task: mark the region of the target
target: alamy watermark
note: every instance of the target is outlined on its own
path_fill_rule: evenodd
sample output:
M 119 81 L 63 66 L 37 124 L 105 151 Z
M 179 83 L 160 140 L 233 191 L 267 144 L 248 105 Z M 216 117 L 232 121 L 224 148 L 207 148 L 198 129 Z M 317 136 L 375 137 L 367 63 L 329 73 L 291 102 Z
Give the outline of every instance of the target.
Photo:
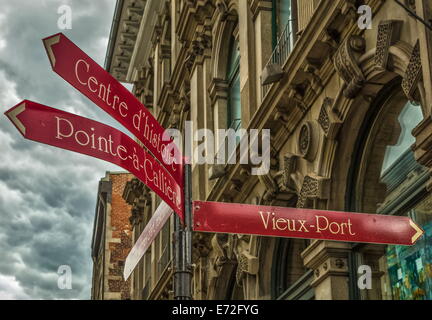
M 360 265 L 358 269 L 357 274 L 360 275 L 358 278 L 357 284 L 359 289 L 362 290 L 371 290 L 372 288 L 372 270 L 370 266 L 366 265 Z
M 71 290 L 72 288 L 72 270 L 70 266 L 68 265 L 60 265 L 57 271 L 58 276 L 57 285 L 60 290 Z
M 193 121 L 185 121 L 185 134 L 183 139 L 181 131 L 176 129 L 166 129 L 162 137 L 162 141 L 169 141 L 173 140 L 167 148 L 169 153 L 181 149 L 184 144 L 185 156 L 185 162 L 192 164 L 212 164 L 210 165 L 234 164 L 238 163 L 251 165 L 251 175 L 266 175 L 270 170 L 270 129 L 252 129 L 248 130 L 244 129 L 217 129 L 215 134 L 212 130 L 206 128 L 194 130 L 194 125 Z M 180 158 L 178 154 L 170 158 L 172 162 Z
M 357 12 L 360 16 L 357 22 L 358 23 L 358 27 L 363 30 L 366 29 L 372 29 L 372 9 L 370 6 L 366 5 L 363 5 L 358 8 Z
M 72 8 L 68 5 L 62 5 L 58 7 L 57 12 L 60 16 L 57 21 L 57 25 L 59 29 L 64 30 L 68 29 L 68 30 L 72 29 Z

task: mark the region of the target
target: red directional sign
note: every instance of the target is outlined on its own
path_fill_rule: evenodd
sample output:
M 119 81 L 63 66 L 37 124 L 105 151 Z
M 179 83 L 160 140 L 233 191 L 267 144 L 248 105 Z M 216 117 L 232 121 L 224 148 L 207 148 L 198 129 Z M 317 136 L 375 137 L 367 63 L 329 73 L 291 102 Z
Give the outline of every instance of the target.
M 179 151 L 164 135 L 165 130 L 142 103 L 110 74 L 100 66 L 62 33 L 58 33 L 43 40 L 51 65 L 54 71 L 79 91 L 114 118 L 138 138 L 144 145 L 163 165 L 174 178 L 179 185 L 183 186 L 182 159 Z
M 154 213 L 131 250 L 126 258 L 123 272 L 124 280 L 127 280 L 140 260 L 165 224 L 171 215 L 173 211 L 164 201 L 158 207 Z
M 413 245 L 425 232 L 408 217 L 342 212 L 281 207 L 263 206 L 213 202 L 193 201 L 194 227 L 195 231 L 218 233 L 246 234 L 281 237 L 330 240 L 340 241 L 408 245 Z
M 156 193 L 183 219 L 184 204 L 182 189 L 154 157 L 148 153 L 134 140 L 122 132 L 107 125 L 79 116 L 26 100 L 20 103 L 5 113 L 25 138 L 64 149 L 84 154 L 110 162 L 119 166 L 132 173 Z

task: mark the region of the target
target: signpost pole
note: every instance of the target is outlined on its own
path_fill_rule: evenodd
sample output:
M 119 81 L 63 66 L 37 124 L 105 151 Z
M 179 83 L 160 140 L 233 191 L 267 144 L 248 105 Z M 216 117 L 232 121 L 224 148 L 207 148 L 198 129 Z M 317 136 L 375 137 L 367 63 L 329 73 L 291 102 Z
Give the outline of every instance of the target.
M 174 232 L 174 300 L 191 300 L 192 298 L 191 288 L 192 278 L 192 208 L 191 185 L 191 164 L 185 164 L 184 169 L 185 181 L 184 179 L 185 220 L 183 225 L 182 225 L 178 216 L 175 217 Z

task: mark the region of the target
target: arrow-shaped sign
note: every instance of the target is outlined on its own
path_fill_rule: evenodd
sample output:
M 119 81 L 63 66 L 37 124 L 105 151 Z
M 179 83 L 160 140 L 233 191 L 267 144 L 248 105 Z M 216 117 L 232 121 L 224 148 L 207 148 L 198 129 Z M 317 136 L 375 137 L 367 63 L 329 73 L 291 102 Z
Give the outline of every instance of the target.
M 140 236 L 129 253 L 126 259 L 124 267 L 124 280 L 126 281 L 135 268 L 138 263 L 167 221 L 171 215 L 173 211 L 164 201 L 158 207 L 152 216 L 152 217 L 142 232 Z
M 143 144 L 163 165 L 174 178 L 179 185 L 183 187 L 183 169 L 182 156 L 175 144 L 168 139 L 164 137 L 165 130 L 154 117 L 148 109 L 130 92 L 110 74 L 101 67 L 62 33 L 58 33 L 43 40 L 52 68 L 55 72 L 120 123 L 138 138 Z
M 35 141 L 98 158 L 115 164 L 132 173 L 158 195 L 183 219 L 183 194 L 181 188 L 162 165 L 148 153 L 134 140 L 122 132 L 107 125 L 79 116 L 36 103 L 29 100 L 25 100 L 4 113 L 7 116 L 26 139 Z
M 266 236 L 313 239 L 388 244 L 412 245 L 423 235 L 424 231 L 408 217 L 331 211 L 265 206 L 213 202 L 193 201 L 194 231 L 218 233 L 247 234 Z

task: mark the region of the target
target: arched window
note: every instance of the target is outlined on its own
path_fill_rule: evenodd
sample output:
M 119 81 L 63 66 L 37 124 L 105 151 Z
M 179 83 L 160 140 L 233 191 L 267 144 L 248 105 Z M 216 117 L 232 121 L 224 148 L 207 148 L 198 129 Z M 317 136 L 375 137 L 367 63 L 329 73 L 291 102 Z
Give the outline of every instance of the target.
M 411 132 L 421 121 L 423 117 L 420 106 L 407 102 L 398 118 L 400 132 L 398 140 L 395 145 L 387 147 L 382 168 L 381 180 L 386 186 L 386 199 L 377 211 L 386 214 L 393 214 L 398 211 L 408 216 L 424 229 L 425 235 L 412 247 L 388 245 L 385 257 L 381 260 L 384 266 L 385 278 L 383 291 L 388 293 L 385 298 L 400 300 L 432 300 L 432 198 L 426 187 L 429 175 L 428 170 L 417 163 L 410 147 L 416 141 Z
M 228 98 L 227 127 L 235 130 L 236 132 L 241 126 L 241 109 L 240 86 L 240 56 L 238 42 L 233 35 L 230 40 L 226 79 L 228 83 Z
M 416 162 L 411 146 L 415 143 L 413 132 L 423 118 L 421 107 L 408 101 L 400 88 L 400 79 L 397 79 L 385 87 L 377 96 L 377 100 L 370 106 L 370 112 L 364 121 L 363 132 L 359 138 L 358 151 L 354 156 L 357 160 L 355 178 L 352 182 L 355 186 L 351 192 L 350 210 L 360 212 L 375 212 L 379 214 L 408 216 L 418 224 L 425 232 L 422 238 L 413 246 L 388 245 L 385 250 L 385 254 L 376 262 L 383 274 L 381 278 L 381 298 L 385 299 L 406 300 L 432 300 L 432 196 L 429 190 L 428 185 L 430 174 L 427 169 Z M 354 249 L 352 271 L 354 275 L 357 266 L 364 263 L 365 258 L 360 245 L 355 245 Z M 357 298 L 368 299 L 368 293 L 364 290 L 359 290 L 353 284 L 351 293 Z

